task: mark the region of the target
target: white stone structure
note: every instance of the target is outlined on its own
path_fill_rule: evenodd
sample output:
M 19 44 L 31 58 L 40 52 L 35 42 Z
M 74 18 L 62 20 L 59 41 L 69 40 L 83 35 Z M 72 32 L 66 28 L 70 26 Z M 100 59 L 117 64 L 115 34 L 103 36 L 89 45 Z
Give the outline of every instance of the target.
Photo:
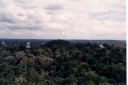
M 5 42 L 4 41 L 0 44 L 2 44 L 2 46 L 6 47 L 7 46 Z
M 99 47 L 101 48 L 105 48 L 102 43 L 101 45 L 100 43 Z
M 27 42 L 26 47 L 28 49 L 32 48 L 31 47 L 31 46 L 30 42 Z

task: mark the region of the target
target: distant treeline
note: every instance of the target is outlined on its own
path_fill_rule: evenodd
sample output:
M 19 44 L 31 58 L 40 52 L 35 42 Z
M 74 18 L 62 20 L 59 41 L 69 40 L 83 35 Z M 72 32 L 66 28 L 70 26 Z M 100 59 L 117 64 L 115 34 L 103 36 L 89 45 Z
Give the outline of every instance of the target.
M 78 43 L 85 44 L 89 43 L 94 44 L 104 44 L 104 43 L 108 44 L 112 45 L 110 44 L 121 45 L 126 45 L 126 41 L 124 40 L 65 40 L 71 43 L 77 44 Z M 22 44 L 26 44 L 27 41 L 31 42 L 31 44 L 44 44 L 50 41 L 52 41 L 52 39 L 0 39 L 0 42 L 4 41 L 8 43 Z

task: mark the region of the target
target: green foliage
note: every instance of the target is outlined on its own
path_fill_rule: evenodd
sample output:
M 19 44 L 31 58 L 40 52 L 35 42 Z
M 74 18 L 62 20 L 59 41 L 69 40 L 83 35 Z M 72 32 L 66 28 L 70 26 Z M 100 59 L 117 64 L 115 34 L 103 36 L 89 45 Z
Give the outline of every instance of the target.
M 66 41 L 60 40 L 56 40 L 58 41 L 53 41 L 49 42 L 42 46 L 43 45 L 33 45 L 31 49 L 26 49 L 21 45 L 16 45 L 5 48 L 0 47 L 0 85 L 126 85 L 126 48 L 124 47 L 120 47 L 112 45 L 104 44 L 105 48 L 101 48 L 96 44 L 89 44 L 91 43 L 85 44 L 72 44 Z

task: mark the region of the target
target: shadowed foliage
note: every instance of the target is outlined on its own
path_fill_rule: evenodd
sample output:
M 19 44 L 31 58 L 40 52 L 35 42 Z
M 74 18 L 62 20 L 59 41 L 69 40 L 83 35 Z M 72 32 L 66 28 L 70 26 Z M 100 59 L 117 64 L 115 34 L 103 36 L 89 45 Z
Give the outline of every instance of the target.
M 71 43 L 67 41 L 61 40 L 54 40 L 41 45 L 43 44 L 32 44 L 32 48 L 30 49 L 26 49 L 24 44 L 19 43 L 17 44 L 10 44 L 6 47 L 2 46 L 0 46 L 0 85 L 126 85 L 126 50 L 125 46 L 111 45 L 106 43 L 102 45 L 97 43 L 93 44 L 89 43 L 81 44 L 83 43 Z

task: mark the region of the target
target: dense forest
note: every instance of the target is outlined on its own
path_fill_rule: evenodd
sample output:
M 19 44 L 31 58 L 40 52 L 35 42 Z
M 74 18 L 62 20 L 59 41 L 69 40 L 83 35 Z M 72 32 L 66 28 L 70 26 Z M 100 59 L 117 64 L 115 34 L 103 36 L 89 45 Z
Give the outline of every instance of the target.
M 113 45 L 107 44 L 94 44 L 88 43 L 84 44 L 80 43 L 76 43 L 74 44 L 67 41 L 61 40 L 54 40 L 46 43 L 42 45 L 38 44 L 31 44 L 31 48 L 25 48 L 27 47 L 23 44 L 18 44 L 12 43 L 5 46 L 6 45 L 1 45 L 0 48 L 0 85 L 126 85 L 126 47 L 121 45 L 117 45 L 111 44 Z

